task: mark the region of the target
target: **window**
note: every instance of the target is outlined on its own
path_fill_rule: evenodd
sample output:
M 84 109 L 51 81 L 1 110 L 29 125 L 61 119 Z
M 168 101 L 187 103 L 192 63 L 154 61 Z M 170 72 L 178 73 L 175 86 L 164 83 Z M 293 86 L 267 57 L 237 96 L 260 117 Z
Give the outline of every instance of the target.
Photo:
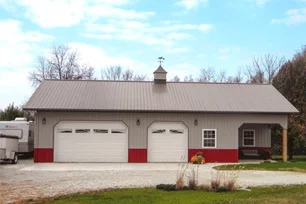
M 113 129 L 112 128 L 111 133 L 121 134 L 125 133 L 125 129 Z
M 164 129 L 154 129 L 153 128 L 152 133 L 157 134 L 161 134 L 166 132 L 166 130 Z
M 96 133 L 108 133 L 108 130 L 106 129 L 93 129 L 93 132 Z
M 58 129 L 57 132 L 60 133 L 72 133 L 72 129 Z
M 243 146 L 255 146 L 255 130 L 243 130 Z
M 202 132 L 202 148 L 216 148 L 217 146 L 217 139 L 216 141 L 217 137 L 217 130 L 215 129 L 203 129 Z
M 175 134 L 183 134 L 184 132 L 184 130 L 170 129 L 170 133 Z
M 75 133 L 90 133 L 90 129 L 77 129 L 76 128 Z

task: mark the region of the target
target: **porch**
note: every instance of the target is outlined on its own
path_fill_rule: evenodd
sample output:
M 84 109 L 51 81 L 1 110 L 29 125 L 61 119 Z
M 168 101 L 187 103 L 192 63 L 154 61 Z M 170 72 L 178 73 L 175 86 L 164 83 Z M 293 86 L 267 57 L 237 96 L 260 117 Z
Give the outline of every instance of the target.
M 240 161 L 255 160 L 266 160 L 271 159 L 272 154 L 271 137 L 271 124 L 248 123 L 244 123 L 239 128 L 238 133 L 239 135 L 238 140 L 239 163 Z M 283 128 L 282 135 L 283 147 L 283 161 L 286 162 L 287 160 L 287 129 Z

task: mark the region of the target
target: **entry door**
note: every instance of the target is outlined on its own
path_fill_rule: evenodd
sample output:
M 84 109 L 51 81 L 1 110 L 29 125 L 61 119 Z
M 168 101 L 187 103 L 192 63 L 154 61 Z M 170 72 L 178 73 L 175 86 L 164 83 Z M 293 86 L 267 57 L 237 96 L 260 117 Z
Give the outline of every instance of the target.
M 188 129 L 183 123 L 179 122 L 154 122 L 148 129 L 148 162 L 188 162 Z
M 117 121 L 63 121 L 54 127 L 54 161 L 57 162 L 128 162 L 128 128 L 123 122 Z

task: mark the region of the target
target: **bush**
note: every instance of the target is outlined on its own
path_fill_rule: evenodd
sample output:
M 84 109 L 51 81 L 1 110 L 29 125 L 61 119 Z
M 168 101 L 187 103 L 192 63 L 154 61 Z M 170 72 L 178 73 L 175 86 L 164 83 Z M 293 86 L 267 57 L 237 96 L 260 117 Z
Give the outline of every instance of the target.
M 185 185 L 184 180 L 185 174 L 188 167 L 188 164 L 184 164 L 183 163 L 179 164 L 179 167 L 177 172 L 176 183 L 176 189 L 180 189 L 184 188 Z
M 160 184 L 156 186 L 156 189 L 160 190 L 169 191 L 173 191 L 177 190 L 176 187 L 176 185 L 174 184 Z
M 261 157 L 265 160 L 271 159 L 271 152 L 267 150 L 265 150 L 260 153 Z
M 229 190 L 226 188 L 227 187 L 221 186 L 219 187 L 214 191 L 219 192 L 226 192 Z
M 191 190 L 195 190 L 197 189 L 198 181 L 198 172 L 199 166 L 197 165 L 198 166 L 194 167 L 188 171 L 188 176 L 187 174 L 188 182 L 188 188 Z
M 203 184 L 198 186 L 198 190 L 207 191 L 207 192 L 211 191 L 211 189 L 210 185 L 205 185 Z

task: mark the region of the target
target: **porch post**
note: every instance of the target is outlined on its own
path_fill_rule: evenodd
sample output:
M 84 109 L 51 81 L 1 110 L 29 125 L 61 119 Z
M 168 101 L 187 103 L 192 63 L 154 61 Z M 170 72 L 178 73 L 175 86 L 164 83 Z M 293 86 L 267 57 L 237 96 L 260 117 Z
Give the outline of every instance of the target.
M 287 162 L 287 129 L 284 129 L 283 127 L 282 134 L 282 154 L 283 162 Z

